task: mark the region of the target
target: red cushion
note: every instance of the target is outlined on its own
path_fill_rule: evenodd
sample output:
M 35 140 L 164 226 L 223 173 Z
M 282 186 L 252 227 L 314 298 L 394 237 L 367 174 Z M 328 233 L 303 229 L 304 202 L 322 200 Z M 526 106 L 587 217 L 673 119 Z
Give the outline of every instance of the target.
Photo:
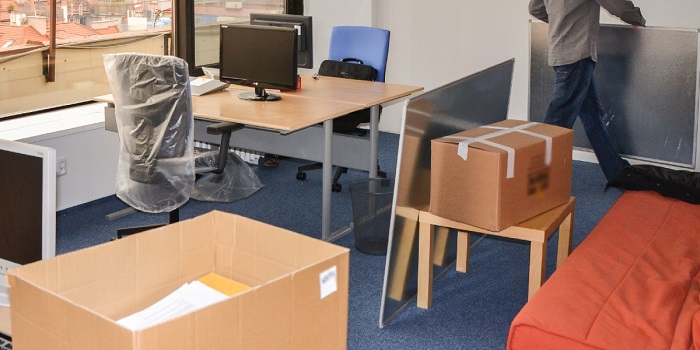
M 694 348 L 695 350 L 699 350 L 700 348 L 700 311 L 694 314 L 692 326 L 692 331 Z
M 622 196 L 590 234 L 524 307 L 511 324 L 507 349 L 688 349 L 693 346 L 692 329 L 693 316 L 700 310 L 699 292 L 700 284 L 700 206 L 664 197 L 654 192 L 627 191 Z

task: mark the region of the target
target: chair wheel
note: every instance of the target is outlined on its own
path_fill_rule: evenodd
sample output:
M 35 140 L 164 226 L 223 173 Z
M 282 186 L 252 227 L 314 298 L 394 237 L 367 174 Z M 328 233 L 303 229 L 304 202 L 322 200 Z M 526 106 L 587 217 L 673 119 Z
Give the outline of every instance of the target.
M 301 171 L 298 171 L 296 174 L 296 179 L 302 181 L 304 181 L 306 178 L 306 173 Z
M 340 183 L 335 183 L 333 184 L 332 185 L 332 191 L 335 192 L 341 192 L 342 186 Z

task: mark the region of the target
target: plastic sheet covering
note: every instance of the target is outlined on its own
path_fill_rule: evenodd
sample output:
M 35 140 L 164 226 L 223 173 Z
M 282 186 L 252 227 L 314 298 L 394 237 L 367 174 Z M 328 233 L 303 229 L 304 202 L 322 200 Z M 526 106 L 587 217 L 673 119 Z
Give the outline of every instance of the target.
M 251 195 L 264 186 L 247 163 L 234 153 L 229 152 L 227 156 L 226 165 L 222 174 L 207 173 L 197 179 L 192 193 L 191 198 L 202 201 L 219 202 L 231 202 L 245 198 Z M 201 169 L 212 169 L 216 168 L 219 153 L 217 150 L 200 154 L 195 157 L 195 166 L 198 172 Z
M 137 210 L 154 213 L 171 211 L 188 201 L 195 179 L 193 137 L 193 118 L 189 85 L 188 65 L 185 61 L 176 57 L 129 53 L 104 55 L 104 63 L 110 87 L 114 97 L 117 126 L 120 139 L 120 151 L 116 184 L 116 193 L 118 197 Z

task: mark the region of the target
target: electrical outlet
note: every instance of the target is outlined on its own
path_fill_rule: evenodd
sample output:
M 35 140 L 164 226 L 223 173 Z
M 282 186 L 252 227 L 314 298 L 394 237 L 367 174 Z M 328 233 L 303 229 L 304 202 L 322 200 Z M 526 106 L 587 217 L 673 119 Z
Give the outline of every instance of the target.
M 67 160 L 65 157 L 61 157 L 57 159 L 56 166 L 56 170 L 57 176 L 67 175 Z

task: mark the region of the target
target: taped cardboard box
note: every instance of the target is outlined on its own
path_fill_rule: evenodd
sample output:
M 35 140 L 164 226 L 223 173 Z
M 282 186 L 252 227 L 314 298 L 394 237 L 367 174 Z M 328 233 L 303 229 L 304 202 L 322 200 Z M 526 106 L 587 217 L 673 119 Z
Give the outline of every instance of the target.
M 9 274 L 12 332 L 15 349 L 88 349 L 92 350 L 131 349 L 346 349 L 347 339 L 349 250 L 345 248 L 232 214 L 212 212 L 196 218 L 101 245 L 62 255 L 12 270 Z M 248 290 L 217 303 L 164 323 L 137 331 L 131 331 L 118 325 L 116 320 L 145 308 L 178 288 L 212 272 L 249 286 Z
M 573 130 L 545 124 L 515 120 L 506 120 L 433 140 L 431 146 L 431 193 L 430 212 L 442 217 L 493 231 L 499 231 L 524 221 L 568 201 L 571 189 Z

